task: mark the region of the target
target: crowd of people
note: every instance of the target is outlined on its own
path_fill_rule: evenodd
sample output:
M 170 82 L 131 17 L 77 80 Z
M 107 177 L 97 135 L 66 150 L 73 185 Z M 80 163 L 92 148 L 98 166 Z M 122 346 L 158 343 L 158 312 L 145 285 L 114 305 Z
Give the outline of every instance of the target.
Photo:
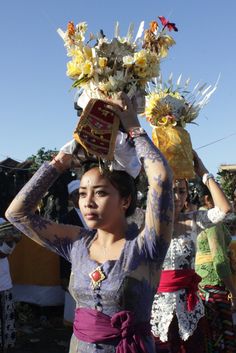
M 231 236 L 226 225 L 227 214 L 233 211 L 229 201 L 218 184 L 195 152 L 193 162 L 196 175 L 202 179 L 202 195 L 197 206 L 190 203 L 188 180 L 174 178 L 166 158 L 152 142 L 138 120 L 135 106 L 124 93 L 112 107 L 122 123 L 125 133 L 129 136 L 119 148 L 119 168 L 110 168 L 100 160 L 90 159 L 78 162 L 78 147 L 73 141 L 64 145 L 58 154 L 49 162 L 44 163 L 14 199 L 6 211 L 6 217 L 14 226 L 15 232 L 23 233 L 39 244 L 55 252 L 62 258 L 63 282 L 64 289 L 68 289 L 75 301 L 73 332 L 70 345 L 70 353 L 101 352 L 141 352 L 149 353 L 162 352 L 207 352 L 236 352 L 235 322 L 236 302 L 236 286 L 230 253 Z M 68 192 L 73 208 L 66 218 L 60 223 L 44 218 L 35 210 L 48 189 L 61 174 L 76 165 L 82 176 L 68 185 Z M 1 330 L 0 341 L 3 351 L 15 344 L 14 305 L 11 294 L 11 282 L 7 259 L 18 240 L 10 243 L 1 236 L 0 259 Z M 147 200 L 142 225 L 127 220 L 136 212 L 137 192 L 135 178 L 143 166 L 148 182 Z M 122 149 L 131 151 L 136 167 L 135 176 L 130 171 L 130 161 Z M 0 230 L 6 236 L 6 227 Z

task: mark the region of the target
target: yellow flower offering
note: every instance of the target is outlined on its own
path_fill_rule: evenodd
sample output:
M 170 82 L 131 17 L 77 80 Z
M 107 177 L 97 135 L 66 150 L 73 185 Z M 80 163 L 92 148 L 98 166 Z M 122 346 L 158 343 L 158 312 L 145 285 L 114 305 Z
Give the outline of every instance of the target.
M 87 96 L 94 98 L 104 99 L 120 91 L 127 93 L 131 97 L 138 91 L 144 91 L 146 87 L 147 82 L 159 74 L 159 65 L 164 51 L 166 56 L 169 48 L 176 42 L 166 33 L 171 30 L 177 30 L 172 24 L 163 17 L 158 17 L 162 24 L 162 29 L 159 28 L 157 21 L 151 21 L 149 29 L 144 31 L 144 23 L 142 20 L 135 38 L 133 35 L 134 24 L 130 24 L 126 37 L 121 37 L 119 31 L 119 24 L 116 23 L 114 37 L 110 41 L 101 30 L 98 35 L 90 34 L 86 39 L 87 31 L 87 26 L 86 22 L 82 22 L 75 25 L 70 21 L 65 32 L 60 29 L 57 31 L 64 41 L 70 61 L 67 65 L 67 74 L 74 82 L 72 87 L 77 88 L 83 87 Z
M 210 97 L 216 89 L 217 85 L 206 87 L 206 84 L 201 85 L 197 84 L 191 93 L 187 90 L 190 80 L 188 79 L 181 87 L 181 74 L 175 86 L 172 80 L 172 74 L 168 80 L 168 84 L 162 84 L 161 81 L 155 80 L 153 86 L 149 85 L 149 93 L 146 98 L 146 105 L 144 114 L 152 127 L 153 128 L 152 137 L 154 143 L 166 157 L 172 169 L 176 179 L 180 179 L 185 178 L 190 179 L 194 177 L 193 154 L 191 141 L 189 133 L 184 129 L 187 123 L 193 123 L 203 106 L 208 103 Z

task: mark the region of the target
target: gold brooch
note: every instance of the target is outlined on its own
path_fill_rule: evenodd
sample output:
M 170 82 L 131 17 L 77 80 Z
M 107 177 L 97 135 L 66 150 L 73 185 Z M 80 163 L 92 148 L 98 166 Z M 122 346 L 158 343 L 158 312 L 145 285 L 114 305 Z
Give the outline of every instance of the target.
M 90 273 L 89 276 L 91 279 L 91 284 L 94 290 L 95 289 L 100 288 L 100 285 L 103 280 L 106 279 L 106 276 L 102 270 L 100 266 L 98 266 L 95 270 Z

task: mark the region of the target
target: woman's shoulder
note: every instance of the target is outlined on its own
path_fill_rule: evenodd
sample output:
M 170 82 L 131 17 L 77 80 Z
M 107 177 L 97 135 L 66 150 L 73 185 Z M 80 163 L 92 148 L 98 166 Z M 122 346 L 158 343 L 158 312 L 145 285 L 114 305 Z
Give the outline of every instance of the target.
M 87 245 L 87 243 L 88 245 L 90 241 L 91 242 L 97 233 L 97 231 L 93 229 L 83 229 L 82 239 L 83 243 Z
M 95 235 L 96 235 L 96 230 L 93 230 L 82 228 L 80 232 L 80 237 L 74 242 L 73 247 L 77 249 L 81 247 L 85 247 L 88 248 L 93 240 Z

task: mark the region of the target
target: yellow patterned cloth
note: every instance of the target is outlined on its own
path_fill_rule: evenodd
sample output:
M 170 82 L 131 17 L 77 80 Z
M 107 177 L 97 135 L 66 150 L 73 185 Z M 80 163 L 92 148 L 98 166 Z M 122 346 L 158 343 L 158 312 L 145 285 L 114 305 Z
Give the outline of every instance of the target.
M 201 265 L 207 263 L 214 261 L 213 260 L 211 253 L 206 253 L 202 254 L 198 253 L 196 255 L 195 261 L 195 265 Z
M 154 143 L 160 150 L 164 155 L 172 168 L 175 179 L 189 179 L 194 178 L 194 171 L 193 160 L 192 145 L 189 133 L 181 127 L 177 126 L 158 126 L 153 129 L 152 135 L 152 139 Z

